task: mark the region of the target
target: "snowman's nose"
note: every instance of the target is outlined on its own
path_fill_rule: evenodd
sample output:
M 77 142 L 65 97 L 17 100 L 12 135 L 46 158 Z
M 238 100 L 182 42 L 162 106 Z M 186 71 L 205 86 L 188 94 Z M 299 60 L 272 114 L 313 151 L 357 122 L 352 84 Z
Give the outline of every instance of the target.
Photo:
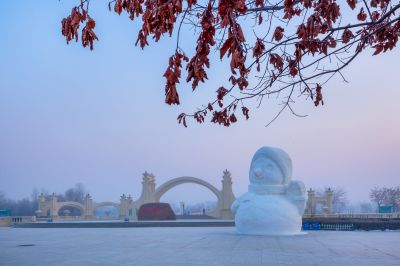
M 261 177 L 262 173 L 262 170 L 260 168 L 256 168 L 255 170 L 254 168 L 254 174 L 257 178 Z

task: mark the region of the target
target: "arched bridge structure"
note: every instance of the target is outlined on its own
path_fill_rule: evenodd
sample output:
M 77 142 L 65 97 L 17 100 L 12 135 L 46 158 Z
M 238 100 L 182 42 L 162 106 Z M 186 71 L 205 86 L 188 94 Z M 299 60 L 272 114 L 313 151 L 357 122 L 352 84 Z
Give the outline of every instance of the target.
M 93 209 L 95 209 L 99 207 L 111 206 L 114 207 L 119 210 L 120 208 L 121 203 L 120 205 L 120 203 L 108 202 L 97 202 L 99 203 L 94 203 L 93 205 Z
M 95 212 L 96 208 L 104 206 L 112 206 L 118 209 L 119 214 L 119 218 L 123 219 L 128 218 L 134 220 L 137 218 L 136 213 L 140 206 L 146 203 L 160 202 L 161 197 L 167 192 L 177 186 L 188 183 L 196 184 L 204 187 L 210 190 L 217 198 L 217 204 L 216 209 L 206 214 L 210 216 L 221 219 L 233 219 L 233 215 L 229 209 L 235 198 L 232 191 L 232 181 L 230 172 L 225 170 L 223 174 L 222 183 L 222 189 L 219 189 L 206 181 L 198 178 L 187 176 L 174 178 L 157 187 L 156 188 L 155 176 L 146 172 L 143 174 L 142 185 L 142 192 L 140 197 L 135 201 L 129 196 L 121 195 L 119 203 L 111 202 L 94 202 L 88 193 L 85 197 L 83 203 L 70 201 L 63 202 L 59 202 L 55 194 L 46 198 L 43 194 L 39 196 L 38 201 L 39 209 L 37 213 L 39 217 L 46 217 L 49 211 L 50 217 L 54 220 L 60 219 L 59 210 L 64 207 L 72 207 L 80 210 L 82 219 L 90 220 L 95 218 Z
M 161 185 L 156 188 L 155 176 L 146 172 L 143 175 L 143 179 L 142 183 L 143 187 L 141 196 L 135 203 L 139 208 L 142 204 L 154 202 L 160 202 L 161 197 L 167 192 L 171 189 L 182 184 L 192 183 L 197 184 L 204 187 L 208 189 L 216 196 L 217 200 L 217 205 L 216 209 L 211 212 L 207 213 L 210 216 L 221 219 L 233 219 L 233 215 L 230 210 L 231 205 L 235 199 L 232 190 L 232 181 L 230 172 L 226 170 L 224 173 L 222 180 L 222 189 L 220 190 L 208 182 L 198 178 L 187 176 L 174 178 L 168 181 Z
M 200 185 L 205 187 L 211 191 L 217 197 L 218 201 L 222 201 L 222 191 L 220 191 L 215 187 L 209 183 L 201 179 L 193 177 L 179 177 L 170 180 L 158 187 L 155 192 L 155 202 L 159 202 L 162 196 L 168 191 L 173 188 L 182 184 L 191 183 Z
M 132 215 L 133 211 L 133 201 L 131 197 L 124 194 L 120 197 L 120 203 L 110 202 L 94 202 L 88 193 L 85 197 L 83 203 L 72 201 L 59 202 L 56 195 L 54 193 L 47 199 L 43 194 L 39 196 L 38 203 L 39 207 L 38 216 L 46 217 L 49 212 L 50 218 L 55 220 L 61 219 L 59 212 L 61 208 L 66 207 L 71 207 L 75 208 L 79 210 L 81 215 L 79 218 L 83 219 L 90 220 L 95 218 L 95 212 L 96 208 L 104 206 L 112 206 L 117 209 L 119 214 L 119 218 L 124 218 Z M 63 216 L 62 219 L 69 219 Z
M 59 202 L 57 203 L 55 212 L 58 216 L 59 215 L 59 211 L 64 207 L 71 207 L 75 208 L 79 210 L 81 214 L 81 216 L 85 214 L 85 206 L 82 204 L 78 202 L 71 201 L 68 201 L 64 202 Z
M 96 216 L 96 209 L 102 207 L 114 207 L 117 211 L 118 215 L 116 216 L 120 216 L 121 212 L 121 203 L 107 202 L 95 202 L 97 203 L 93 203 L 93 215 Z M 122 216 L 121 218 L 123 218 Z

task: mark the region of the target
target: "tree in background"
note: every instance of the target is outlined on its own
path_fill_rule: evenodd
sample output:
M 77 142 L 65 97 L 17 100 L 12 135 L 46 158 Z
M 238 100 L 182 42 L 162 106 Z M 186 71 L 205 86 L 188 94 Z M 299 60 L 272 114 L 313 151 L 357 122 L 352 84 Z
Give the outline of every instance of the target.
M 333 212 L 336 213 L 341 213 L 345 210 L 347 205 L 348 205 L 349 201 L 347 197 L 347 191 L 342 187 L 335 187 L 337 188 L 333 188 Z
M 378 208 L 380 208 L 384 202 L 385 196 L 385 189 L 383 188 L 374 187 L 371 191 L 370 194 L 370 199 L 378 205 Z
M 5 208 L 6 204 L 5 204 L 6 202 L 6 197 L 4 192 L 2 191 L 0 191 L 0 209 L 7 209 Z
M 393 211 L 396 212 L 400 210 L 400 186 L 396 186 L 398 187 L 391 187 L 387 189 L 387 195 L 385 199 L 387 204 L 392 205 L 393 207 Z
M 83 184 L 79 183 L 77 183 L 74 187 L 69 189 L 65 191 L 64 196 L 65 200 L 68 201 L 74 201 L 78 202 L 83 203 L 85 195 L 87 194 L 86 190 Z
M 81 203 L 83 203 L 85 195 L 87 194 L 87 192 L 83 184 L 79 183 L 77 183 L 74 187 L 67 189 L 64 193 L 64 194 L 57 195 L 58 200 L 61 201 L 73 201 Z M 79 209 L 69 206 L 65 206 L 59 210 L 59 215 L 63 215 L 67 214 L 71 216 L 78 216 L 83 215 L 80 211 Z
M 177 88 L 182 78 L 182 69 L 185 65 L 187 83 L 191 83 L 192 91 L 208 79 L 207 72 L 211 65 L 209 57 L 212 48 L 219 52 L 220 59 L 229 61 L 231 73 L 225 78 L 228 85 L 215 88 L 216 96 L 193 113 L 181 113 L 178 117 L 178 121 L 187 127 L 186 118 L 190 117 L 202 124 L 209 115 L 211 122 L 226 126 L 236 123 L 238 111 L 248 120 L 250 111 L 248 101 L 253 100 L 259 107 L 267 97 L 278 97 L 283 105 L 272 122 L 286 109 L 298 116 L 292 107 L 298 95 L 312 101 L 315 106 L 324 105 L 323 86 L 335 75 L 346 81 L 341 71 L 350 64 L 363 52 L 374 55 L 378 55 L 393 49 L 397 43 L 400 32 L 400 16 L 395 13 L 400 7 L 400 1 L 382 0 L 349 0 L 338 3 L 334 0 L 282 0 L 278 1 L 262 0 L 186 0 L 109 0 L 108 8 L 118 14 L 127 13 L 131 20 L 141 20 L 136 44 L 143 48 L 149 44 L 149 36 L 156 42 L 165 34 L 171 36 L 175 29 L 177 39 L 174 53 L 169 59 L 167 68 L 164 74 L 166 80 L 165 91 L 165 102 L 170 105 L 181 104 Z M 89 8 L 91 0 L 79 0 L 68 16 L 62 20 L 62 33 L 67 42 L 80 39 L 84 47 L 94 48 L 94 41 L 99 39 L 94 31 L 96 25 Z M 189 58 L 181 46 L 180 33 L 184 30 L 194 30 L 199 32 L 196 40 L 194 54 Z M 82 31 L 77 32 L 82 23 Z
M 345 212 L 348 206 L 349 202 L 348 198 L 347 197 L 347 191 L 342 187 L 335 187 L 331 188 L 333 192 L 333 198 L 332 203 L 333 213 L 341 213 Z M 328 188 L 329 187 L 325 187 L 322 189 L 317 189 L 316 192 L 318 196 L 323 196 Z
M 392 205 L 393 207 L 393 211 L 399 211 L 400 209 L 400 186 L 396 186 L 398 187 L 376 187 L 371 190 L 370 195 L 371 200 L 377 204 L 379 209 L 382 205 Z
M 11 215 L 17 216 L 18 215 L 25 216 L 34 215 L 36 210 L 38 209 L 37 200 L 37 198 L 32 198 L 36 190 L 35 189 L 32 193 L 32 197 L 30 198 L 28 197 L 24 198 L 20 200 L 15 200 L 7 198 L 4 192 L 0 192 L 0 209 L 9 210 Z

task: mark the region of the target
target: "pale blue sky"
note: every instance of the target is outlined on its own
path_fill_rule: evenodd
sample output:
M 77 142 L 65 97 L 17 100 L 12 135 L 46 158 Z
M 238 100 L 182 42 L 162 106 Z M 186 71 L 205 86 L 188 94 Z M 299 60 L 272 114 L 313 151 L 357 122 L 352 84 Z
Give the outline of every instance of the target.
M 247 190 L 249 164 L 253 154 L 260 146 L 267 145 L 281 147 L 289 153 L 294 163 L 294 178 L 303 180 L 307 187 L 344 186 L 353 200 L 367 200 L 370 188 L 376 185 L 399 185 L 400 145 L 400 93 L 398 72 L 400 55 L 398 49 L 384 56 L 372 57 L 370 50 L 358 58 L 345 72 L 349 84 L 335 79 L 324 88 L 325 106 L 315 109 L 312 102 L 300 100 L 295 107 L 299 112 L 310 116 L 301 119 L 285 114 L 268 128 L 264 127 L 277 111 L 277 101 L 271 99 L 260 109 L 251 112 L 251 120 L 226 128 L 209 124 L 197 125 L 193 123 L 186 129 L 176 123 L 176 116 L 182 111 L 189 111 L 206 102 L 224 80 L 225 66 L 214 59 L 209 82 L 193 93 L 187 84 L 180 84 L 182 106 L 170 107 L 164 104 L 164 73 L 168 58 L 174 51 L 175 39 L 166 38 L 144 50 L 134 46 L 139 25 L 130 21 L 127 17 L 108 12 L 106 1 L 98 1 L 92 6 L 93 16 L 97 21 L 96 31 L 100 39 L 92 52 L 75 43 L 67 46 L 60 32 L 60 21 L 69 11 L 75 1 L 0 1 L 0 189 L 13 199 L 28 196 L 33 188 L 45 188 L 50 192 L 60 192 L 80 181 L 87 187 L 96 200 L 118 200 L 120 193 L 131 193 L 135 199 L 140 195 L 141 175 L 145 170 L 155 173 L 159 184 L 171 178 L 186 175 L 202 178 L 220 188 L 222 172 L 226 167 L 232 172 L 236 196 Z M 190 196 L 197 200 L 212 199 L 212 194 L 193 185 L 185 188 L 194 190 L 189 195 L 183 187 L 165 196 L 169 200 L 188 200 Z M 183 45 L 193 45 L 194 35 L 185 33 Z

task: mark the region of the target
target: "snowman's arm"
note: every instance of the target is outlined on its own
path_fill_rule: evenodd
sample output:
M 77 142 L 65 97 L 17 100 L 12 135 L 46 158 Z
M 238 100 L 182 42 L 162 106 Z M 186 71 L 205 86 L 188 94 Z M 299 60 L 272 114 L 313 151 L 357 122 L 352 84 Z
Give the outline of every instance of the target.
M 252 196 L 248 193 L 245 193 L 234 201 L 231 206 L 231 211 L 235 214 L 240 206 L 241 203 L 245 200 L 249 199 Z
M 239 198 L 235 200 L 232 204 L 230 208 L 233 213 L 235 214 L 240 205 L 240 198 Z
M 305 207 L 306 198 L 305 193 L 305 187 L 303 183 L 303 182 L 297 180 L 294 180 L 290 181 L 289 186 L 287 192 L 288 199 L 295 205 L 301 215 L 303 215 Z

